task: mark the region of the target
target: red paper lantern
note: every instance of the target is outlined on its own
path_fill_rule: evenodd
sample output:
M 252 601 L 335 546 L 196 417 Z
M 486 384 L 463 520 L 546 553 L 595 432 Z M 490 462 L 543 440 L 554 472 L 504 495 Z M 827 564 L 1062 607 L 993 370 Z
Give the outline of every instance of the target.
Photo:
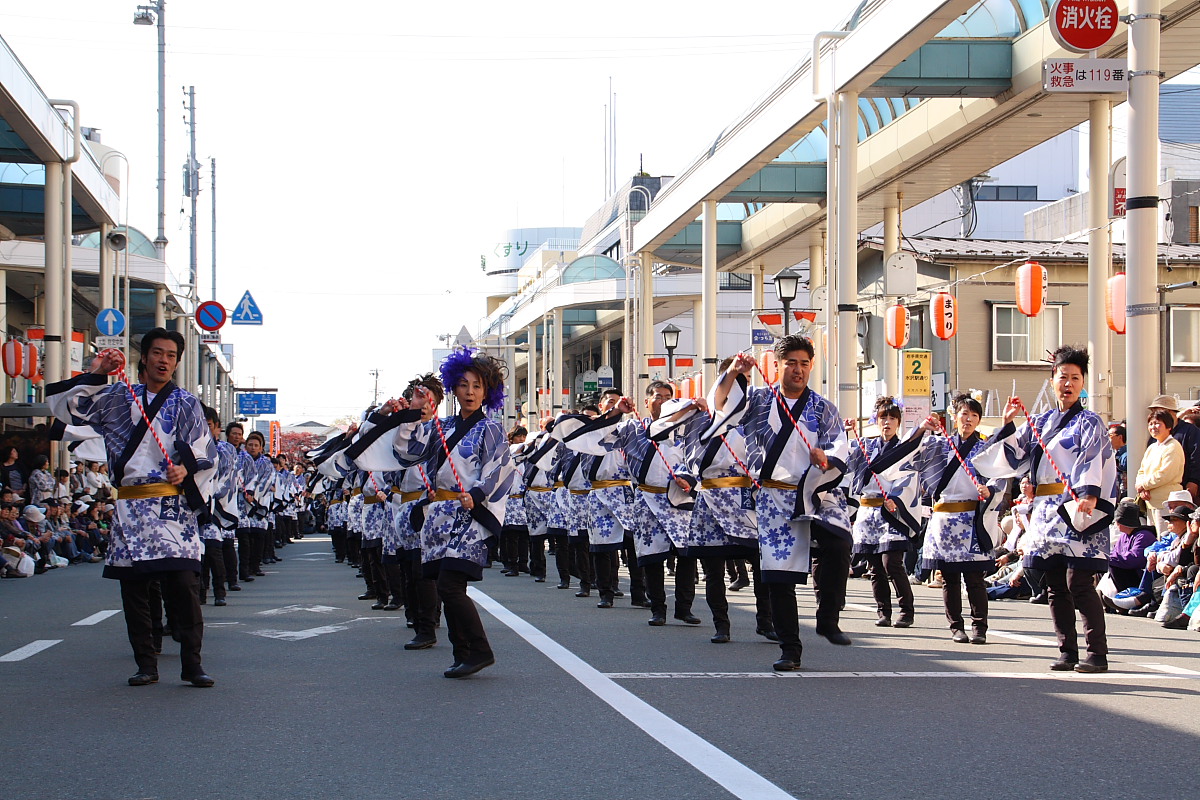
M 1039 315 L 1046 303 L 1048 283 L 1048 270 L 1037 261 L 1027 261 L 1017 269 L 1016 282 L 1016 302 L 1021 313 L 1028 317 L 1035 317 Z
M 24 343 L 12 338 L 3 344 L 2 353 L 3 370 L 7 376 L 12 377 L 20 376 L 23 370 L 26 356 L 26 347 Z
M 777 359 L 773 350 L 768 350 L 763 352 L 760 362 L 760 367 L 767 382 L 773 384 L 779 381 Z
M 956 334 L 958 325 L 956 301 L 954 297 L 947 292 L 938 292 L 933 295 L 930 301 L 930 320 L 932 331 L 937 337 L 943 340 L 949 340 Z
M 1126 334 L 1126 275 L 1123 271 L 1109 278 L 1107 283 L 1106 302 L 1105 307 L 1107 326 L 1117 334 L 1122 335 Z
M 904 305 L 894 305 L 886 309 L 885 316 L 885 334 L 888 345 L 896 349 L 904 348 L 909 341 L 911 320 L 910 313 Z
M 40 351 L 38 347 L 31 343 L 25 343 L 25 357 L 21 372 L 21 376 L 31 380 L 36 383 L 42 379 L 42 375 L 40 367 Z

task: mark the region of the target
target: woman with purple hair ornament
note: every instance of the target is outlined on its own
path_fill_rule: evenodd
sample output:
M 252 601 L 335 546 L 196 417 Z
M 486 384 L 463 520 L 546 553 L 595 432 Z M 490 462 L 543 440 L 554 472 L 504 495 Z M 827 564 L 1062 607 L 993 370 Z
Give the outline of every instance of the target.
M 889 584 L 894 587 L 900 615 L 893 625 L 903 628 L 910 627 L 914 620 L 914 596 L 905 568 L 905 560 L 911 541 L 921 530 L 920 475 L 914 463 L 917 448 L 915 442 L 902 442 L 899 435 L 904 411 L 892 396 L 880 397 L 874 407 L 874 419 L 880 431 L 880 436 L 862 440 L 856 433 L 856 420 L 847 420 L 847 429 L 854 435 L 846 470 L 851 479 L 850 496 L 858 498 L 858 508 L 853 531 L 853 553 L 864 556 L 870 566 L 870 579 L 877 608 L 877 627 L 892 627 L 892 595 Z
M 430 482 L 431 494 L 412 509 L 412 526 L 420 532 L 424 576 L 436 580 L 453 650 L 454 664 L 443 673 L 448 678 L 464 678 L 496 663 L 477 610 L 467 594 L 467 583 L 481 580 L 490 541 L 501 534 L 507 498 L 516 473 L 502 422 L 486 416 L 503 408 L 506 367 L 502 361 L 475 350 L 460 349 L 445 358 L 440 365 L 441 381 L 460 406 L 457 414 L 421 423 L 420 410 L 434 398 L 418 389 L 411 401 L 395 400 L 387 405 L 397 418 L 393 448 L 402 463 L 421 466 Z

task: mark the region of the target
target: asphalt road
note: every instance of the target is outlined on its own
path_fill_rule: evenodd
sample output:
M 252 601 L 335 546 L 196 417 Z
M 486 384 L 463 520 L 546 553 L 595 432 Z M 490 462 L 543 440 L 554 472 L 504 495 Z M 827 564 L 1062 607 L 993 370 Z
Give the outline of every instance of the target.
M 121 615 L 94 616 L 120 607 L 117 583 L 101 579 L 99 565 L 75 566 L 28 579 L 0 581 L 0 728 L 7 755 L 0 798 L 223 798 L 534 798 L 583 800 L 857 797 L 930 798 L 988 795 L 1025 798 L 1169 796 L 1189 782 L 1200 733 L 1200 634 L 1166 630 L 1147 620 L 1109 616 L 1112 672 L 1099 677 L 1047 672 L 1056 651 L 1046 608 L 1013 601 L 993 603 L 989 645 L 959 645 L 949 641 L 937 591 L 917 587 L 917 625 L 909 630 L 875 629 L 868 582 L 853 579 L 843 625 L 855 646 L 835 647 L 812 634 L 812 597 L 800 590 L 805 669 L 785 676 L 770 672 L 778 647 L 753 635 L 753 598 L 746 589 L 733 597 L 733 643 L 713 646 L 710 625 L 647 627 L 648 610 L 630 608 L 627 597 L 610 611 L 546 584 L 488 573 L 476 588 L 498 665 L 464 681 L 442 678 L 452 659 L 444 637 L 433 650 L 406 653 L 403 614 L 371 611 L 352 569 L 333 563 L 327 538 L 308 538 L 281 551 L 285 559 L 219 609 L 206 605 L 205 667 L 218 683 L 207 691 L 179 683 L 176 645 L 168 641 L 160 664 L 161 684 L 135 689 L 124 684 L 134 669 Z

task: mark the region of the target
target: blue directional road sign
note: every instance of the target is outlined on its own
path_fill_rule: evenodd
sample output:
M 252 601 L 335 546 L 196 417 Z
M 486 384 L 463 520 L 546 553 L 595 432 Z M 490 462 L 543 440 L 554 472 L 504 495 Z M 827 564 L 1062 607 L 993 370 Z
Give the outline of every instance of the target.
M 237 398 L 237 407 L 239 415 L 247 416 L 267 414 L 271 415 L 276 414 L 276 393 L 259 392 L 257 393 L 238 393 Z
M 102 336 L 118 336 L 124 331 L 126 324 L 126 319 L 124 314 L 120 311 L 114 308 L 104 308 L 99 311 L 96 318 L 96 325 Z
M 236 304 L 230 317 L 230 322 L 235 325 L 263 325 L 263 314 L 248 291 L 246 291 L 240 301 Z

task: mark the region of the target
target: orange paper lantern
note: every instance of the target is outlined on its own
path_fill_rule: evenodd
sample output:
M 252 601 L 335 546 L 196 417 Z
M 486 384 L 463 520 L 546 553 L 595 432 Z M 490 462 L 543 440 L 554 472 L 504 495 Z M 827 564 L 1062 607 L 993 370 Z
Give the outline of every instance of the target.
M 773 384 L 779 381 L 777 362 L 776 356 L 773 350 L 767 350 L 762 354 L 760 362 L 760 367 L 768 383 Z
M 906 346 L 910 337 L 910 313 L 904 305 L 894 305 L 886 309 L 885 316 L 885 333 L 887 344 L 897 350 Z
M 1028 317 L 1037 317 L 1045 306 L 1048 286 L 1048 270 L 1037 261 L 1027 261 L 1017 269 L 1016 282 L 1016 302 L 1021 313 Z
M 1109 278 L 1107 285 L 1105 309 L 1107 326 L 1118 335 L 1124 335 L 1126 331 L 1126 275 L 1123 271 Z
M 22 374 L 26 357 L 26 347 L 24 343 L 12 338 L 3 345 L 2 351 L 3 371 L 10 377 L 16 377 Z
M 25 356 L 20 375 L 36 383 L 40 381 L 42 377 L 40 366 L 40 351 L 38 347 L 31 343 L 25 343 Z
M 957 310 L 955 298 L 947 292 L 938 292 L 933 295 L 930 302 L 930 320 L 932 331 L 939 339 L 946 340 L 953 338 L 957 331 Z

